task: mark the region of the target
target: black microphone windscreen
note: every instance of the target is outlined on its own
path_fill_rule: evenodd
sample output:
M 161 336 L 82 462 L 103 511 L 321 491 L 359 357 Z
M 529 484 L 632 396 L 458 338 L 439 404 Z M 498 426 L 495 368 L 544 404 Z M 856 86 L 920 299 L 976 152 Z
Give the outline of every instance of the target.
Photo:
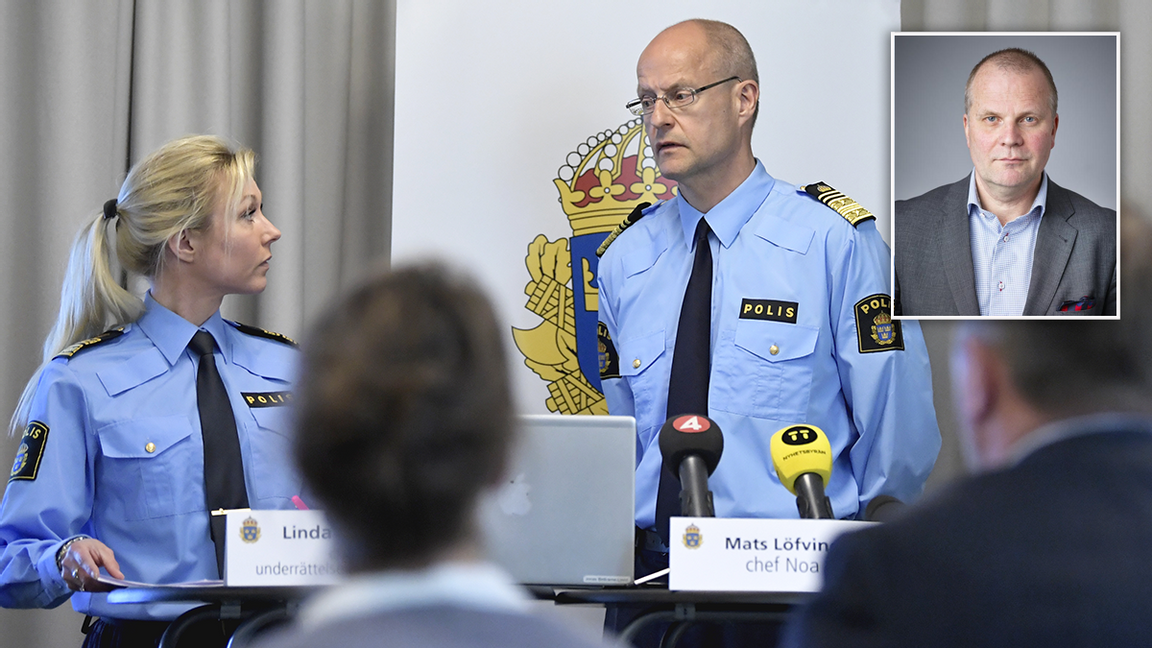
M 685 414 L 670 417 L 662 427 L 659 434 L 659 445 L 665 464 L 674 476 L 679 474 L 679 466 L 686 455 L 693 454 L 698 456 L 705 462 L 709 476 L 714 471 L 720 459 L 723 449 L 723 437 L 719 426 L 707 416 L 695 414 Z

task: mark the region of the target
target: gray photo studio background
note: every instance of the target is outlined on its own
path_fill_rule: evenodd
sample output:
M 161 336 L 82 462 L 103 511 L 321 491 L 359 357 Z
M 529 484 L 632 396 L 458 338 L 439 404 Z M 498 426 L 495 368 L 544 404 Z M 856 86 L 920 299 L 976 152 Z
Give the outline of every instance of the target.
M 1058 113 L 1060 118 L 1053 149 L 1046 168 L 1053 181 L 1105 207 L 1117 209 L 1117 38 L 1113 35 L 1020 34 L 1005 36 L 971 33 L 950 35 L 901 34 L 894 38 L 894 130 L 894 200 L 905 200 L 966 177 L 973 168 L 963 129 L 963 90 L 972 67 L 985 56 L 1003 48 L 1018 47 L 1032 51 L 1043 60 L 1053 74 L 1059 97 Z
M 260 296 L 226 301 L 225 316 L 297 336 L 329 298 L 371 264 L 387 258 L 390 245 L 395 0 L 0 0 L 0 165 L 0 265 L 0 295 L 7 306 L 0 314 L 0 409 L 6 421 L 29 375 L 39 363 L 40 346 L 56 313 L 68 246 L 79 225 L 115 194 L 130 163 L 171 138 L 200 131 L 226 136 L 257 150 L 261 160 L 257 172 L 268 216 L 284 233 L 275 246 L 268 290 Z M 1152 200 L 1152 3 L 1141 0 L 903 0 L 903 31 L 1122 31 L 1122 181 L 1124 205 L 1145 211 Z M 0 648 L 79 646 L 81 617 L 67 604 L 51 611 L 0 610 Z M 928 486 L 933 489 L 962 473 L 949 399 L 948 354 L 952 325 L 934 320 L 923 324 L 932 359 L 937 408 L 945 445 Z M 16 440 L 0 435 L 0 461 L 14 457 Z M 665 24 L 657 17 L 636 38 L 646 39 Z M 773 52 L 759 52 L 763 69 L 775 67 Z M 954 106 L 940 119 L 956 121 L 960 146 L 959 110 Z M 491 74 L 491 70 L 468 70 L 462 61 L 461 75 Z M 877 163 L 888 167 L 888 151 L 876 152 Z M 532 29 L 509 18 L 507 29 Z M 1056 179 L 1076 189 L 1076 177 Z M 444 91 L 451 101 L 452 82 L 446 78 Z

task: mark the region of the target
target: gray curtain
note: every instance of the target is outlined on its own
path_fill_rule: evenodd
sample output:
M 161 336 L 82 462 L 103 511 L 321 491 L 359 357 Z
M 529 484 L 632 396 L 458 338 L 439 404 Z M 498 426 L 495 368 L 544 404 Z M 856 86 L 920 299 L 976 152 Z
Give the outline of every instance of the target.
M 265 197 L 265 211 L 284 234 L 275 245 L 268 289 L 261 296 L 227 299 L 224 316 L 296 336 L 303 334 L 306 322 L 341 288 L 372 263 L 386 261 L 390 247 L 392 107 L 395 1 L 389 0 L 0 0 L 0 253 L 0 361 L 0 407 L 5 425 L 24 384 L 39 362 L 40 347 L 56 314 L 68 247 L 78 227 L 116 193 L 130 164 L 171 138 L 193 133 L 214 133 L 255 149 L 259 156 L 257 178 Z M 0 611 L 0 646 L 78 646 L 81 619 L 67 604 L 53 611 Z M 15 456 L 15 440 L 0 433 L 0 461 Z

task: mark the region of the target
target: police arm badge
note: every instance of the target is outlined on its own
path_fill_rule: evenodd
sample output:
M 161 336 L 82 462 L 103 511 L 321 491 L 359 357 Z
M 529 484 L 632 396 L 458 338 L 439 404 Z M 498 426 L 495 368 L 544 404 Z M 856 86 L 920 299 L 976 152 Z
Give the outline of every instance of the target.
M 891 312 L 891 301 L 888 295 L 878 293 L 866 297 L 855 304 L 854 310 L 860 354 L 904 349 L 904 344 L 901 323 L 892 319 Z
M 16 480 L 35 480 L 44 451 L 49 431 L 48 426 L 38 421 L 33 421 L 28 423 L 22 435 L 10 476 L 9 482 Z
M 602 322 L 598 322 L 597 330 L 597 334 L 599 365 L 599 372 L 601 380 L 617 378 L 621 377 L 619 367 L 619 358 L 606 325 Z

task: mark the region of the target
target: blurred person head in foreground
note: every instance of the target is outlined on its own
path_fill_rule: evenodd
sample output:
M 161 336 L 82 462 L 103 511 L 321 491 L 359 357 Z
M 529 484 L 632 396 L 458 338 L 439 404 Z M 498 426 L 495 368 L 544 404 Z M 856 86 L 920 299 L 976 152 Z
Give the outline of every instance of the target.
M 266 645 L 301 646 L 322 642 L 344 646 L 377 645 L 383 636 L 394 646 L 591 646 L 568 629 L 526 613 L 527 598 L 502 570 L 484 560 L 475 520 L 478 497 L 501 480 L 514 436 L 510 390 L 503 335 L 488 298 L 472 281 L 431 263 L 378 273 L 344 296 L 317 321 L 305 345 L 299 392 L 295 456 L 305 479 L 337 529 L 351 578 L 305 606 L 295 627 L 266 638 Z
M 1126 298 L 1120 321 L 969 321 L 960 326 L 952 353 L 953 382 L 965 454 L 975 473 L 913 506 L 896 521 L 840 537 L 828 551 L 823 591 L 798 612 L 787 632 L 788 646 L 1110 646 L 1143 644 L 1152 633 L 1152 561 L 1146 560 L 1152 536 L 1152 390 L 1152 261 L 1148 221 L 1125 209 L 1122 287 Z

